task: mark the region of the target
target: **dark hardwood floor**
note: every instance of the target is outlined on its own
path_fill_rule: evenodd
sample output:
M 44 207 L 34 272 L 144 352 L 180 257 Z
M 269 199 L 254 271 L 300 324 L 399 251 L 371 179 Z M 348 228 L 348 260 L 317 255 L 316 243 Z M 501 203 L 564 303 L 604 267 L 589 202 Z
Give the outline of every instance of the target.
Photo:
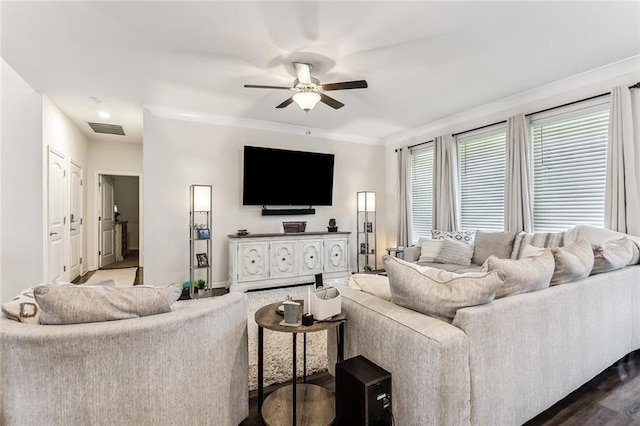
M 592 425 L 605 426 L 627 426 L 640 425 L 640 351 L 636 351 L 608 368 L 596 377 L 562 400 L 525 424 L 525 426 L 555 426 L 559 425 L 568 426 L 588 426 Z M 249 417 L 241 423 L 241 426 L 264 426 L 257 408 L 257 390 L 249 393 Z M 326 372 L 310 376 L 306 382 L 321 385 L 334 393 L 335 387 L 333 376 Z M 265 396 L 283 386 L 289 383 L 265 387 Z

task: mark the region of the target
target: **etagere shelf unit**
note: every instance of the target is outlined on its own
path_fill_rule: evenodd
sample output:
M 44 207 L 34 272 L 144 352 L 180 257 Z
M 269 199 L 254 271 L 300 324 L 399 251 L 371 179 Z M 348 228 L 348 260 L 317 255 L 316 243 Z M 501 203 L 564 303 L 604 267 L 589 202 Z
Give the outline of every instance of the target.
M 378 269 L 376 247 L 377 247 L 376 230 L 376 193 L 369 191 L 357 192 L 357 247 L 358 252 L 357 257 L 357 272 L 373 272 Z
M 190 185 L 190 221 L 189 225 L 190 257 L 190 288 L 189 293 L 191 298 L 209 297 L 212 296 L 211 270 L 210 262 L 211 256 L 211 232 L 212 220 L 211 216 L 212 204 L 212 185 Z

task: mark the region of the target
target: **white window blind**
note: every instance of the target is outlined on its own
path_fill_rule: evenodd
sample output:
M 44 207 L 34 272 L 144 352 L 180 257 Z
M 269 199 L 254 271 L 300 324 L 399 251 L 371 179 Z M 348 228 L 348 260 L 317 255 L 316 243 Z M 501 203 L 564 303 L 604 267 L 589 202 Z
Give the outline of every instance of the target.
M 608 98 L 600 98 L 558 110 L 531 116 L 533 152 L 533 219 L 535 231 L 561 231 L 578 224 L 588 224 L 603 227 L 604 220 L 605 179 L 609 113 Z
M 505 124 L 488 129 L 484 129 L 458 136 L 458 164 L 460 195 L 460 210 L 461 228 L 465 230 L 477 229 L 502 231 L 504 227 L 505 148 L 506 132 Z
M 433 190 L 433 143 L 428 143 L 412 150 L 410 158 L 410 163 L 412 202 L 412 231 L 413 239 L 412 244 L 416 243 L 420 236 L 431 236 L 432 222 Z

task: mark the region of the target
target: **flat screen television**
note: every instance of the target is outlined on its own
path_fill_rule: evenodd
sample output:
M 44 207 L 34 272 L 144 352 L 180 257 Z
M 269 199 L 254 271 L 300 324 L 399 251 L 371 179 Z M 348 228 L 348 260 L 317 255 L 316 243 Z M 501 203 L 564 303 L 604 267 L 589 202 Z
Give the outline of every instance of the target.
M 334 154 L 329 154 L 287 150 L 249 146 L 244 146 L 243 194 L 243 205 L 300 206 L 332 206 L 334 160 Z

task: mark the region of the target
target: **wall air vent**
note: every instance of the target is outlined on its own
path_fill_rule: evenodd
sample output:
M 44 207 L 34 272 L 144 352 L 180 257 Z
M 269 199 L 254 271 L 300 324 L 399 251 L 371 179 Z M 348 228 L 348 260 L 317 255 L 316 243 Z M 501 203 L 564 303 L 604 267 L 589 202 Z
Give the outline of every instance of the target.
M 124 130 L 122 126 L 118 125 L 102 123 L 98 123 L 88 122 L 88 125 L 93 129 L 95 133 L 118 135 L 125 136 Z

